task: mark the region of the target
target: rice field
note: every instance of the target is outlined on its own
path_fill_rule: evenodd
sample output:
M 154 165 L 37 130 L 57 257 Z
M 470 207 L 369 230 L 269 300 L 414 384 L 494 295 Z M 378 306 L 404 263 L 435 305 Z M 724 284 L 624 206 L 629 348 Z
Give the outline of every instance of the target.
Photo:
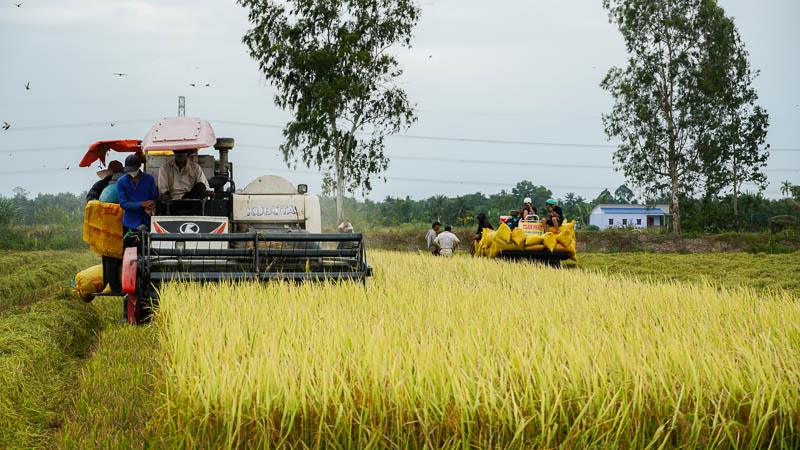
M 444 259 L 423 254 L 370 252 L 376 274 L 366 285 L 305 284 L 223 285 L 174 284 L 163 287 L 156 328 L 163 355 L 163 402 L 157 419 L 167 446 L 197 447 L 476 448 L 601 447 L 798 447 L 800 441 L 800 304 L 788 293 L 765 294 L 742 288 L 729 289 L 706 283 L 639 281 L 612 275 L 463 257 Z

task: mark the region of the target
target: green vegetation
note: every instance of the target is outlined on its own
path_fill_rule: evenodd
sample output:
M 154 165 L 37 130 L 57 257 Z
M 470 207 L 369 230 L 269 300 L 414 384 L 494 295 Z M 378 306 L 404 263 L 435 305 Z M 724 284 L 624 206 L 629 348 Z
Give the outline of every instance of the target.
M 529 195 L 538 211 L 544 211 L 544 201 L 554 195 L 545 186 L 538 186 L 529 181 L 522 181 L 513 186 L 510 191 L 503 190 L 495 194 L 476 193 L 452 197 L 438 196 L 422 199 L 388 197 L 381 201 L 345 199 L 345 216 L 360 230 L 390 227 L 427 227 L 435 220 L 456 226 L 474 226 L 477 213 L 486 212 L 493 223 L 497 223 L 498 217 L 522 206 L 522 200 Z M 771 216 L 800 216 L 799 197 L 774 200 L 758 194 L 744 194 L 738 196 L 738 215 L 734 215 L 731 196 L 700 198 L 681 198 L 683 231 L 690 233 L 715 233 L 739 231 L 758 232 L 767 231 Z M 630 202 L 625 186 L 621 186 L 612 193 L 606 189 L 592 201 L 568 192 L 560 201 L 565 215 L 580 224 L 587 224 L 592 209 L 598 204 L 622 204 Z M 323 196 L 321 200 L 324 227 L 330 229 L 336 227 L 334 198 Z M 649 204 L 669 204 L 666 198 L 648 199 Z
M 94 264 L 99 263 L 99 257 L 87 251 L 44 251 L 16 252 L 0 251 L 0 265 L 4 270 L 0 275 L 0 312 L 12 307 L 21 306 L 51 295 L 61 288 L 66 288 L 76 273 Z
M 65 290 L 55 297 L 38 302 L 28 307 L 5 312 L 0 315 L 0 431 L 0 448 L 29 448 L 46 446 L 55 430 L 60 426 L 65 411 L 64 396 L 71 388 L 80 357 L 85 356 L 101 326 L 99 318 L 93 307 L 77 300 Z
M 578 267 L 587 270 L 595 270 L 605 273 L 615 273 L 644 279 L 697 282 L 702 283 L 709 282 L 722 287 L 748 287 L 764 292 L 768 291 L 785 290 L 796 297 L 800 297 L 800 254 L 774 254 L 722 253 L 687 254 L 626 253 L 604 254 L 590 253 L 579 255 Z M 573 263 L 567 267 L 576 267 Z
M 0 225 L 0 250 L 65 250 L 69 249 L 80 250 L 86 250 L 86 245 L 82 239 L 82 232 L 80 224 L 54 224 L 52 225 Z
M 134 327 L 119 323 L 121 308 L 118 298 L 97 299 L 94 303 L 99 312 L 104 328 L 95 349 L 81 371 L 77 388 L 69 402 L 70 411 L 54 443 L 57 448 L 141 448 L 151 439 L 152 432 L 148 427 L 151 417 L 157 411 L 160 390 L 157 384 L 161 379 L 158 360 L 159 350 L 153 329 L 149 327 Z

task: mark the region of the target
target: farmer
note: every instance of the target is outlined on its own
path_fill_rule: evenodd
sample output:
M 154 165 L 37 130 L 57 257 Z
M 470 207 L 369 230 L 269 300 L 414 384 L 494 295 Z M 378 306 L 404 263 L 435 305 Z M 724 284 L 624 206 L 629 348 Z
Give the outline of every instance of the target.
M 173 152 L 174 157 L 159 169 L 158 180 L 158 187 L 162 200 L 199 199 L 204 199 L 209 188 L 209 184 L 199 164 L 189 157 L 193 150 L 177 150 Z
M 433 243 L 434 247 L 438 249 L 438 256 L 452 257 L 456 249 L 460 242 L 457 236 L 452 231 L 452 226 L 447 225 L 444 232 L 440 233 L 434 240 Z
M 441 222 L 436 221 L 432 223 L 432 228 L 427 231 L 426 236 L 426 244 L 428 249 L 433 255 L 437 255 L 438 251 L 434 245 L 434 241 L 438 234 L 441 226 Z
M 97 200 L 108 203 L 118 203 L 117 188 L 116 184 L 118 179 L 124 174 L 123 164 L 115 160 L 109 163 L 107 168 L 96 172 L 101 181 L 96 182 L 89 191 L 86 196 L 87 201 Z M 118 294 L 122 292 L 121 277 L 120 271 L 122 263 L 121 259 L 111 256 L 101 255 L 101 259 L 103 270 L 103 281 L 105 286 L 108 286 L 108 293 Z
M 97 174 L 100 180 L 93 184 L 87 193 L 85 198 L 87 202 L 94 200 L 98 200 L 102 201 L 101 196 L 104 190 L 110 185 L 116 182 L 116 181 L 123 173 L 123 165 L 118 161 L 115 160 L 108 163 L 107 169 L 99 170 Z
M 351 222 L 346 219 L 344 219 L 337 227 L 338 232 L 344 234 L 354 234 L 354 228 Z M 358 241 L 340 241 L 337 245 L 337 249 L 358 249 Z
M 470 253 L 474 255 L 476 244 L 478 242 L 482 239 L 483 230 L 486 229 L 493 230 L 492 224 L 488 221 L 486 213 L 480 212 L 476 217 L 477 225 L 477 229 L 475 233 L 471 238 L 472 244 L 470 249 Z
M 558 205 L 556 200 L 551 198 L 546 201 L 547 209 L 547 216 L 543 220 L 545 232 L 551 227 L 554 228 L 554 231 L 557 231 L 563 221 L 564 218 L 562 209 Z
M 509 227 L 512 230 L 516 228 L 519 224 L 520 220 L 520 210 L 512 210 L 510 211 L 511 217 L 507 219 L 506 223 Z
M 521 210 L 521 216 L 524 221 L 529 215 L 537 215 L 536 208 L 532 206 L 532 200 L 530 197 L 526 197 L 523 201 L 523 207 Z
M 141 171 L 141 161 L 138 155 L 130 155 L 125 159 L 124 174 L 117 183 L 117 188 L 120 205 L 124 211 L 123 218 L 123 229 L 126 235 L 129 231 L 135 232 L 140 225 L 150 226 L 150 217 L 154 212 L 158 192 L 155 181 L 153 176 Z

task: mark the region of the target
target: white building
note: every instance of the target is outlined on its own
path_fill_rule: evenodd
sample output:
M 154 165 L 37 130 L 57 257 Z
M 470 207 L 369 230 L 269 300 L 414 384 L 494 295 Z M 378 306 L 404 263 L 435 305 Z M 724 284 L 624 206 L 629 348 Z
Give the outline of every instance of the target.
M 589 224 L 597 226 L 602 230 L 610 228 L 643 228 L 662 227 L 666 225 L 666 219 L 669 215 L 669 205 L 658 205 L 651 207 L 641 205 L 625 204 L 600 204 L 595 207 L 590 216 Z

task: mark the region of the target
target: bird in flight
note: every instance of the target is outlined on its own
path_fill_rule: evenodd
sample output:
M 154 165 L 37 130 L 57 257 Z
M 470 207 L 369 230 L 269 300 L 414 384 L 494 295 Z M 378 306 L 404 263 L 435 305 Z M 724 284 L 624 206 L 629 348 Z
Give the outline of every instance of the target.
M 11 128 L 11 124 L 7 123 L 9 122 L 4 121 L 3 124 L 2 130 L 5 131 Z
M 129 75 L 126 73 L 113 73 L 113 75 L 120 77 L 124 77 Z
M 13 5 L 19 8 L 24 4 L 22 3 L 16 3 L 18 4 L 15 4 Z
M 25 89 L 28 90 L 30 90 L 30 82 L 27 82 L 25 85 Z
M 114 127 L 115 125 L 114 121 L 113 123 L 112 121 L 110 124 L 111 127 Z
M 206 83 L 205 86 L 206 87 L 210 87 L 210 83 Z
M 194 87 L 197 85 L 194 83 L 190 83 L 189 86 Z

